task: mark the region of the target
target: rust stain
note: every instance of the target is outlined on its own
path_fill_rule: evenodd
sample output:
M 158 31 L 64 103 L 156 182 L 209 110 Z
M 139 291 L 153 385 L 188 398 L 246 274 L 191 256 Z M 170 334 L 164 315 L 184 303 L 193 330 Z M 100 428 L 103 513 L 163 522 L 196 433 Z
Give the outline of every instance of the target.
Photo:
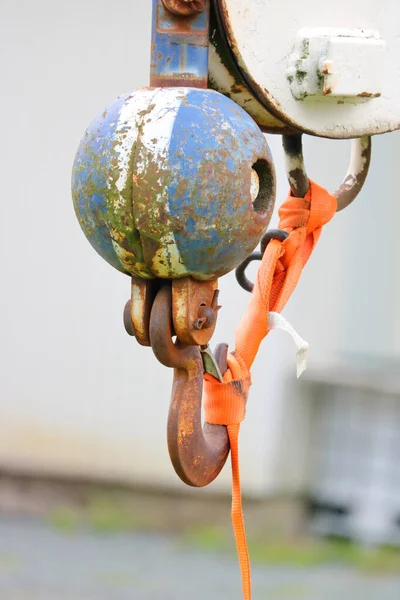
M 201 47 L 207 52 L 209 41 L 208 32 L 209 24 L 207 18 L 205 27 L 198 27 L 199 14 L 210 9 L 204 0 L 194 0 L 190 1 L 180 0 L 158 0 L 156 8 L 153 39 L 151 45 L 151 53 L 152 59 L 151 64 L 150 83 L 152 87 L 207 87 L 208 79 L 207 74 L 198 72 L 187 65 L 187 49 L 192 46 Z M 163 57 L 165 58 L 165 64 L 170 64 L 171 60 L 171 46 L 179 48 L 180 56 L 180 66 L 170 72 L 161 66 Z M 199 70 L 204 71 L 204 60 L 203 65 Z
M 187 344 L 193 344 L 201 346 L 206 345 L 209 341 L 215 329 L 218 310 L 217 303 L 218 298 L 217 279 L 205 282 L 199 282 L 189 277 L 182 279 L 173 279 L 172 287 L 173 323 L 175 332 L 181 342 Z M 214 319 L 208 328 L 196 329 L 196 322 L 203 309 L 208 307 L 213 313 Z
M 206 0 L 161 0 L 166 9 L 172 13 L 181 16 L 193 16 L 204 11 L 206 4 Z
M 364 91 L 360 93 L 359 92 L 358 97 L 365 98 L 376 98 L 381 96 L 381 92 L 380 94 L 379 92 L 374 94 L 372 92 L 368 92 Z
M 219 29 L 219 33 L 222 37 L 222 43 L 229 47 L 231 54 L 245 86 L 270 115 L 279 122 L 271 127 L 259 125 L 264 132 L 293 134 L 291 133 L 297 133 L 298 129 L 282 108 L 280 104 L 272 95 L 267 88 L 261 86 L 254 79 L 244 68 L 240 63 L 240 54 L 238 46 L 233 30 L 229 13 L 226 4 L 225 0 L 215 0 L 214 4 L 219 20 L 223 24 Z
M 205 486 L 215 479 L 225 464 L 229 451 L 229 440 L 226 427 L 222 425 L 211 425 L 206 423 L 203 429 L 201 412 L 204 369 L 199 347 L 194 345 L 175 346 L 172 339 L 173 332 L 170 318 L 172 307 L 171 290 L 164 287 L 159 292 L 154 303 L 151 315 L 150 334 L 155 355 L 162 364 L 174 368 L 174 380 L 168 420 L 168 447 L 171 460 L 177 474 L 186 484 L 196 487 Z

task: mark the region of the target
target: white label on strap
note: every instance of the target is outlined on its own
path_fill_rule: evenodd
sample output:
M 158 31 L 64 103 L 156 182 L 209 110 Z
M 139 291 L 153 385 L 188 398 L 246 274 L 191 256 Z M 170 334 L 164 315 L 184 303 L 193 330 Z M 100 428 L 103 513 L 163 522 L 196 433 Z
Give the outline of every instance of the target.
M 296 346 L 297 352 L 297 379 L 307 369 L 307 357 L 309 345 L 307 341 L 303 340 L 297 333 L 287 320 L 280 314 L 275 312 L 269 312 L 268 317 L 268 327 L 270 330 L 275 329 L 280 329 L 285 331 L 290 334 Z

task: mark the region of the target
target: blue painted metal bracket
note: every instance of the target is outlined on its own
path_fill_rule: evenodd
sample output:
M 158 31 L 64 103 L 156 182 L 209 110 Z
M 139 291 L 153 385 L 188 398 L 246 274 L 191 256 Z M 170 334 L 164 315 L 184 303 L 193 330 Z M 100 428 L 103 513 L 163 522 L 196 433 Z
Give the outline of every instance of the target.
M 153 0 L 152 39 L 150 83 L 152 87 L 187 87 L 208 88 L 208 55 L 210 11 L 210 2 L 206 1 L 204 10 L 192 16 L 182 16 L 174 14 L 165 8 L 162 0 Z

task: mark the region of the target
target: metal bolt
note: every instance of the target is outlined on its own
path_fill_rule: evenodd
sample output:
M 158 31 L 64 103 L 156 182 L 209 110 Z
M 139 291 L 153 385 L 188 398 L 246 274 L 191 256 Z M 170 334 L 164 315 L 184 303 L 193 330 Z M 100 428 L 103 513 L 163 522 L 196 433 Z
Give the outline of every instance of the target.
M 219 290 L 216 290 L 213 297 L 212 302 L 210 308 L 203 304 L 199 306 L 198 316 L 193 323 L 193 328 L 196 330 L 206 329 L 213 326 L 215 323 L 219 309 L 221 308 L 218 303 Z
M 216 317 L 216 313 L 212 308 L 204 306 L 199 307 L 199 316 L 195 320 L 193 324 L 193 328 L 197 330 L 206 329 L 210 327 L 214 324 Z
M 206 0 L 162 0 L 165 8 L 174 14 L 181 16 L 191 16 L 203 12 L 205 9 L 205 4 Z

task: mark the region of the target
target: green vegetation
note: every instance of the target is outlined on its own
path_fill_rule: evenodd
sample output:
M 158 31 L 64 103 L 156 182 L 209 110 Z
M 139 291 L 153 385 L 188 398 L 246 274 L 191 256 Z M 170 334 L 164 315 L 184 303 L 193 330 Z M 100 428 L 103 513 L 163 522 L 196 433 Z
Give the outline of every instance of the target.
M 233 542 L 223 530 L 216 527 L 209 526 L 211 527 L 203 527 L 192 530 L 182 536 L 183 543 L 195 546 L 203 550 L 215 552 L 228 551 Z
M 76 511 L 71 508 L 67 506 L 59 506 L 50 514 L 49 521 L 50 526 L 55 529 L 62 532 L 66 533 L 70 533 L 74 532 L 78 529 L 79 525 L 79 517 Z
M 251 529 L 248 538 L 249 552 L 253 564 L 272 565 L 288 565 L 300 568 L 314 567 L 328 564 L 347 566 L 369 574 L 400 573 L 400 550 L 388 547 L 366 548 L 348 541 L 335 539 L 325 540 L 302 537 L 291 539 L 287 536 L 269 535 L 264 531 L 252 535 Z M 89 529 L 95 533 L 112 535 L 119 532 L 150 531 L 165 531 L 164 518 L 159 512 L 142 505 L 136 506 L 127 495 L 117 490 L 89 493 L 80 506 L 71 507 L 61 505 L 53 511 L 49 518 L 49 525 L 62 533 L 72 534 L 80 529 Z M 233 534 L 227 522 L 225 528 L 217 525 L 192 527 L 188 524 L 180 529 L 180 533 L 174 533 L 178 544 L 200 548 L 204 552 L 235 554 L 235 542 Z M 12 564 L 0 556 L 0 568 L 13 568 Z
M 111 491 L 102 493 L 96 492 L 88 495 L 82 507 L 77 508 L 73 508 L 65 506 L 58 506 L 50 515 L 48 521 L 50 526 L 59 531 L 66 533 L 72 533 L 79 529 L 88 528 L 96 533 L 109 534 L 135 530 L 136 529 L 145 529 L 149 523 L 142 514 L 138 514 L 130 503 L 125 495 L 121 494 L 117 491 Z
M 275 541 L 250 538 L 248 542 L 250 557 L 254 564 L 271 565 L 288 565 L 300 568 L 313 567 L 329 564 L 336 564 L 354 568 L 365 573 L 373 574 L 394 573 L 400 572 L 400 550 L 386 547 L 376 548 L 366 548 L 348 541 L 308 539 L 302 538 L 294 540 Z M 226 551 L 234 552 L 234 538 L 218 528 L 204 528 L 189 532 L 184 538 L 185 543 L 196 546 L 207 552 Z

